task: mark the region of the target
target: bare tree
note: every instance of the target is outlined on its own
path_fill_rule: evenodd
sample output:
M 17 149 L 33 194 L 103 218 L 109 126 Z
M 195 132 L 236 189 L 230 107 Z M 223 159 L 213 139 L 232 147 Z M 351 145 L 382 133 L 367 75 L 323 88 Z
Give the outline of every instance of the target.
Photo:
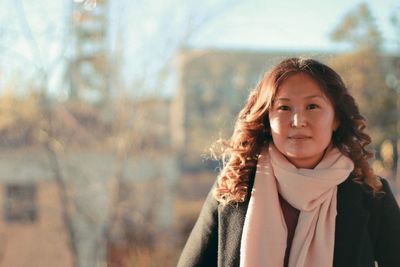
M 61 30 L 52 28 L 54 23 L 48 20 L 43 23 L 46 32 L 40 35 L 29 21 L 25 2 L 18 0 L 13 2 L 24 41 L 29 45 L 34 71 L 28 82 L 32 76 L 39 90 L 39 102 L 42 118 L 37 125 L 37 132 L 41 133 L 38 140 L 46 153 L 55 183 L 57 184 L 62 211 L 62 218 L 69 238 L 68 243 L 73 259 L 74 266 L 88 266 L 89 262 L 99 265 L 105 260 L 105 245 L 110 242 L 112 226 L 126 214 L 138 213 L 134 206 L 126 202 L 131 200 L 123 194 L 126 187 L 125 175 L 127 167 L 132 164 L 132 160 L 144 155 L 149 156 L 156 161 L 161 148 L 165 155 L 175 152 L 167 139 L 160 142 L 164 138 L 159 134 L 168 132 L 168 124 L 163 120 L 150 124 L 151 116 L 147 111 L 152 110 L 157 115 L 164 115 L 165 109 L 159 109 L 159 105 L 169 105 L 159 98 L 160 88 L 164 88 L 170 79 L 175 57 L 181 48 L 186 47 L 190 40 L 210 21 L 225 11 L 237 1 L 222 0 L 205 2 L 196 0 L 188 1 L 176 0 L 158 10 L 154 16 L 153 24 L 157 29 L 148 33 L 142 49 L 138 51 L 134 58 L 140 61 L 139 68 L 132 72 L 132 78 L 124 78 L 132 62 L 124 61 L 126 49 L 129 45 L 122 37 L 131 30 L 128 15 L 135 9 L 146 10 L 147 1 L 119 1 L 120 6 L 119 11 L 126 9 L 117 23 L 115 39 L 118 44 L 111 55 L 109 65 L 111 79 L 114 83 L 113 92 L 116 96 L 110 104 L 112 112 L 111 117 L 112 122 L 108 137 L 96 140 L 98 133 L 88 123 L 88 115 L 90 120 L 99 120 L 108 127 L 107 121 L 98 114 L 104 112 L 95 107 L 77 107 L 70 107 L 54 100 L 60 93 L 51 91 L 51 83 L 59 74 L 60 69 L 64 69 L 71 55 L 70 39 L 72 34 L 68 25 L 71 12 L 71 0 L 65 1 L 65 14 L 62 18 L 66 25 Z M 102 181 L 90 174 L 90 170 L 76 168 L 65 163 L 68 150 L 66 146 L 71 138 L 66 132 L 76 135 L 81 135 L 98 147 L 108 149 L 113 148 L 115 158 L 114 191 L 110 192 L 104 191 L 106 187 Z M 161 202 L 166 190 L 173 190 L 173 185 L 160 186 L 163 182 L 157 175 L 142 186 L 158 186 L 158 189 L 147 187 L 144 192 L 154 192 L 146 197 L 153 203 L 145 209 L 141 217 L 154 221 L 155 209 Z M 103 229 L 96 234 L 95 258 L 85 261 L 82 258 L 82 224 L 87 227 Z M 112 196 L 110 206 L 104 208 L 102 216 L 98 215 L 100 211 L 93 206 L 90 198 L 104 193 L 106 197 Z M 45 10 L 38 2 L 28 4 L 35 6 L 42 19 L 46 19 Z M 76 1 L 95 9 L 96 0 Z M 126 227 L 137 227 L 126 220 Z M 57 46 L 56 53 L 52 53 L 51 45 Z M 73 180 L 68 169 L 75 171 Z M 92 188 L 97 186 L 102 187 L 98 192 Z M 140 193 L 140 187 L 132 189 Z M 156 7 L 159 3 L 149 1 Z M 148 98 L 147 102 L 143 100 L 143 95 Z M 141 31 L 140 25 L 134 30 Z M 134 233 L 144 229 L 137 228 Z M 173 17 L 180 17 L 176 22 Z M 139 238 L 131 235 L 131 239 Z M 66 123 L 72 128 L 65 127 Z
M 388 87 L 385 74 L 389 71 L 388 64 L 392 59 L 382 53 L 382 48 L 383 40 L 380 32 L 376 24 L 372 13 L 367 4 L 361 3 L 345 15 L 332 33 L 332 39 L 335 41 L 349 43 L 353 49 L 347 53 L 335 57 L 331 62 L 342 75 L 348 84 L 350 89 L 357 99 L 362 113 L 366 115 L 369 123 L 368 127 L 368 131 L 372 134 L 374 142 L 374 147 L 379 148 L 384 141 L 390 142 L 395 151 L 398 133 L 395 126 L 398 119 L 398 111 L 396 108 L 396 95 L 395 91 Z M 390 166 L 385 166 L 389 171 L 389 176 L 394 177 L 394 173 L 396 168 L 396 160 L 391 160 Z M 396 152 L 390 157 L 397 158 Z
M 141 54 L 143 50 L 139 49 L 134 55 L 134 59 L 140 64 L 134 62 L 132 67 L 127 69 L 133 69 L 131 79 L 125 79 L 117 74 L 113 78 L 118 84 L 124 79 L 129 85 L 120 95 L 118 107 L 115 111 L 115 137 L 117 152 L 118 168 L 115 175 L 116 193 L 109 222 L 105 229 L 105 238 L 112 242 L 113 231 L 117 227 L 125 227 L 125 242 L 136 244 L 152 244 L 151 240 L 160 235 L 157 225 L 153 225 L 155 214 L 168 195 L 174 194 L 174 184 L 165 186 L 162 175 L 146 181 L 147 185 L 141 187 L 136 183 L 133 188 L 127 186 L 123 171 L 133 163 L 129 160 L 138 155 L 144 155 L 157 166 L 163 168 L 157 164 L 160 160 L 156 154 L 167 154 L 169 159 L 177 156 L 177 152 L 168 140 L 168 130 L 164 128 L 168 122 L 155 118 L 163 112 L 155 109 L 151 99 L 161 99 L 175 68 L 174 61 L 181 49 L 186 47 L 192 38 L 215 17 L 222 14 L 238 1 L 216 1 L 210 6 L 205 6 L 203 1 L 171 1 L 157 15 L 152 15 L 145 12 L 145 17 L 151 17 L 152 32 L 143 43 L 142 47 L 152 47 Z M 134 6 L 129 7 L 144 13 L 146 2 L 135 2 Z M 129 36 L 131 32 L 136 30 L 126 26 L 123 36 Z M 122 16 L 121 20 L 126 22 L 118 25 L 131 25 L 128 18 Z M 139 207 L 143 206 L 147 203 L 152 203 L 147 209 L 140 211 Z M 132 261 L 139 265 L 140 259 L 135 258 L 134 254 Z M 129 37 L 127 37 L 128 41 L 124 46 L 130 46 Z M 145 196 L 140 195 L 140 187 L 144 192 Z M 178 17 L 177 21 L 173 21 L 172 17 Z M 140 219 L 135 219 L 137 214 L 140 214 Z M 133 199 L 128 196 L 141 196 Z M 141 19 L 132 14 L 132 18 Z M 115 262 L 116 266 L 120 266 L 120 262 Z M 118 32 L 124 32 L 120 27 Z M 160 145 L 159 140 L 165 140 Z M 184 7 L 182 11 L 178 6 Z M 143 243 L 143 238 L 148 241 Z M 127 61 L 127 65 L 133 62 Z M 159 237 L 157 242 L 161 243 Z
M 73 265 L 77 267 L 77 249 L 75 239 L 75 231 L 73 225 L 73 219 L 70 211 L 72 203 L 68 194 L 68 186 L 60 167 L 60 162 L 56 147 L 59 141 L 55 133 L 54 124 L 54 113 L 53 106 L 49 98 L 48 86 L 49 82 L 57 65 L 60 64 L 65 56 L 68 32 L 61 35 L 64 39 L 61 43 L 65 44 L 60 50 L 59 54 L 46 64 L 44 60 L 43 50 L 38 43 L 38 41 L 27 18 L 25 7 L 21 0 L 14 1 L 15 10 L 18 16 L 19 25 L 28 44 L 33 56 L 32 61 L 36 67 L 36 77 L 38 86 L 40 89 L 40 102 L 38 103 L 44 120 L 38 126 L 38 131 L 43 133 L 39 140 L 46 152 L 49 161 L 49 165 L 53 173 L 59 192 L 59 198 L 61 205 L 62 218 L 69 237 L 68 243 L 71 251 Z

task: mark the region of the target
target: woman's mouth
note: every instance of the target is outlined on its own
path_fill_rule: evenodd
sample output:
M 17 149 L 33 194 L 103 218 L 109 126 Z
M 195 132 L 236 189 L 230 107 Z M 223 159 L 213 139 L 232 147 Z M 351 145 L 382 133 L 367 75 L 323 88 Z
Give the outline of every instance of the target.
M 297 140 L 301 140 L 310 139 L 311 137 L 306 135 L 302 135 L 298 134 L 298 135 L 289 136 L 289 139 Z

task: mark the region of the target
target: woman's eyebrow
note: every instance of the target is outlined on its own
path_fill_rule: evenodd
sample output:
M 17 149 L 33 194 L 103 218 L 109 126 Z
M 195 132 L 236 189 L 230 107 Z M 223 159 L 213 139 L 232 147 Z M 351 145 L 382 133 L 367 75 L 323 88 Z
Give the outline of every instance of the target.
M 316 98 L 320 98 L 324 99 L 326 98 L 322 95 L 312 95 L 304 97 L 306 99 Z
M 321 95 L 312 95 L 303 97 L 305 99 L 319 98 L 326 99 Z M 289 101 L 292 99 L 285 97 L 280 97 L 282 98 L 277 98 L 276 101 Z

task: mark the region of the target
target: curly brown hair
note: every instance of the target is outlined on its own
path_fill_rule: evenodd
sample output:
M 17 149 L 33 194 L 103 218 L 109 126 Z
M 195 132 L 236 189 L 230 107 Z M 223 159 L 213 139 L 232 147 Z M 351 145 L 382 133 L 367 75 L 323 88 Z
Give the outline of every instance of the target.
M 256 168 L 258 156 L 262 147 L 272 141 L 268 114 L 275 96 L 280 85 L 289 77 L 297 73 L 305 73 L 314 79 L 331 101 L 334 107 L 335 114 L 340 124 L 332 136 L 332 143 L 344 154 L 353 160 L 355 166 L 352 173 L 353 181 L 361 184 L 366 189 L 375 194 L 380 191 L 382 184 L 369 165 L 368 160 L 373 157 L 373 153 L 367 149 L 367 145 L 371 143 L 371 137 L 365 132 L 366 120 L 360 113 L 359 109 L 354 99 L 349 93 L 342 79 L 332 68 L 313 59 L 301 58 L 289 58 L 281 62 L 270 71 L 266 72 L 255 88 L 250 94 L 245 105 L 238 115 L 233 134 L 230 140 L 220 142 L 223 147 L 222 153 L 224 165 L 218 178 L 218 183 L 214 193 L 217 200 L 223 204 L 243 202 L 248 193 L 249 181 Z

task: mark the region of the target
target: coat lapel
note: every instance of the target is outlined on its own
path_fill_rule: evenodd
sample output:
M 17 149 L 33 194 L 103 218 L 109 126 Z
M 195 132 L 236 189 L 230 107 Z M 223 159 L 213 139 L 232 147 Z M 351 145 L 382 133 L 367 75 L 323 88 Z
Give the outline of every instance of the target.
M 229 205 L 223 208 L 220 213 L 220 226 L 219 230 L 221 238 L 219 240 L 219 245 L 218 243 L 219 251 L 219 262 L 218 266 L 228 266 L 232 267 L 240 265 L 240 250 L 243 227 L 248 205 L 248 201 L 243 202 L 236 205 Z
M 357 184 L 352 181 L 352 177 L 349 177 L 347 180 L 338 186 L 337 201 L 337 211 L 335 235 L 334 262 L 333 266 L 353 266 L 351 267 L 359 266 L 358 258 L 361 253 L 362 243 L 366 233 L 368 230 L 367 228 L 369 213 L 365 208 L 363 202 L 363 198 L 360 185 Z
M 220 235 L 218 247 L 219 248 L 218 257 L 218 266 L 236 267 L 240 266 L 240 250 L 243 228 L 250 198 L 251 192 L 254 184 L 255 170 L 249 175 L 249 185 L 247 189 L 249 193 L 246 197 L 244 202 L 236 204 L 228 205 L 224 207 L 219 206 L 219 219 L 220 223 L 219 227 L 219 235 Z

